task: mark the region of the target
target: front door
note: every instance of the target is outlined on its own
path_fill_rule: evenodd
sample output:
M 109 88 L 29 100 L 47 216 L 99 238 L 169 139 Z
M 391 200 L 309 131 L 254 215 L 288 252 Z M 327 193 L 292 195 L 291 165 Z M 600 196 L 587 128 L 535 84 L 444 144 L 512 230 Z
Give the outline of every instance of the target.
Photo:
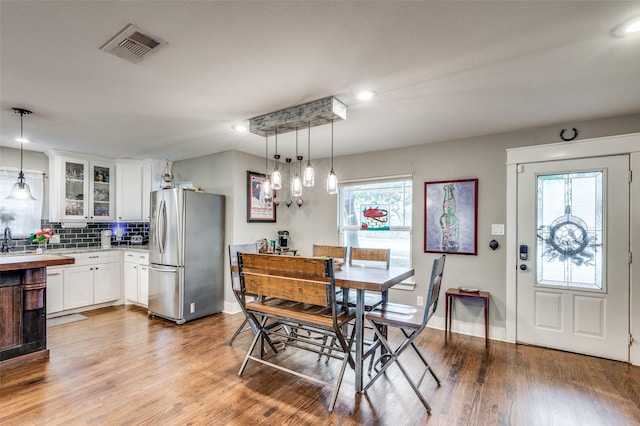
M 630 164 L 628 155 L 518 165 L 517 223 L 518 259 L 517 286 L 517 341 L 524 343 L 623 361 L 629 360 L 629 298 L 630 294 L 629 261 L 629 175 Z

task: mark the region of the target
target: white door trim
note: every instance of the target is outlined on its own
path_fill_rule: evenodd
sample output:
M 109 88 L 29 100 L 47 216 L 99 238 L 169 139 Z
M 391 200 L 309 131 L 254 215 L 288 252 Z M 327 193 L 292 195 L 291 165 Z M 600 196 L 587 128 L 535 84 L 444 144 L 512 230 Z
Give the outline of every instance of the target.
M 506 224 L 506 330 L 506 340 L 515 343 L 516 339 L 516 285 L 517 251 L 516 229 L 517 207 L 517 174 L 518 164 L 624 154 L 631 154 L 632 167 L 640 163 L 640 133 L 630 134 L 576 141 L 507 149 Z M 631 362 L 640 366 L 640 314 L 634 315 L 634 306 L 640 313 L 640 290 L 633 291 L 640 288 L 640 273 L 634 275 L 632 263 L 631 274 L 631 286 L 633 298 L 631 302 L 631 331 L 636 333 L 635 342 L 631 348 Z M 640 240 L 640 214 L 636 212 L 640 206 L 640 177 L 636 177 L 636 184 L 631 183 L 632 221 L 630 228 L 632 246 Z M 636 259 L 640 259 L 640 250 L 636 250 Z

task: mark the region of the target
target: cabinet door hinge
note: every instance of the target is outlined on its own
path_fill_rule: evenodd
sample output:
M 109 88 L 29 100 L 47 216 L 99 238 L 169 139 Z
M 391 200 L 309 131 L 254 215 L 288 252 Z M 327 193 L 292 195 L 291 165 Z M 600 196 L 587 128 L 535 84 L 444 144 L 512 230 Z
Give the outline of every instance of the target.
M 632 252 L 629 252 L 628 255 L 628 264 L 632 264 Z
M 633 182 L 632 181 L 632 170 L 629 170 L 629 183 Z
M 630 333 L 629 338 L 629 346 L 630 346 L 634 343 L 634 339 L 632 335 Z

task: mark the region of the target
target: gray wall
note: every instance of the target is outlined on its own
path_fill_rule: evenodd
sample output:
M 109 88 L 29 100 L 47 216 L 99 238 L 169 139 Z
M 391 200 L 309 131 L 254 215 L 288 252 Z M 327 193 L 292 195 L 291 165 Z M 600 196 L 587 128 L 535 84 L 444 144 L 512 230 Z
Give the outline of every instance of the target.
M 435 254 L 423 252 L 424 220 L 424 181 L 473 178 L 479 178 L 478 215 L 478 255 L 448 255 L 444 287 L 464 286 L 481 288 L 492 293 L 490 318 L 492 337 L 504 339 L 505 319 L 505 236 L 491 236 L 491 224 L 504 224 L 506 220 L 506 148 L 561 142 L 559 135 L 562 129 L 576 127 L 580 133 L 578 139 L 584 139 L 636 132 L 640 132 L 640 114 L 524 130 L 505 134 L 491 135 L 336 158 L 333 164 L 340 180 L 345 180 L 412 173 L 414 179 L 412 259 L 416 270 L 414 291 L 392 291 L 391 300 L 415 304 L 417 296 L 425 294 L 427 277 Z M 294 205 L 288 208 L 282 204 L 278 207 L 276 224 L 262 224 L 246 223 L 246 170 L 264 172 L 264 159 L 240 153 L 223 153 L 200 158 L 175 162 L 174 167 L 176 175 L 206 189 L 213 184 L 211 173 L 201 169 L 214 167 L 219 156 L 225 159 L 227 175 L 218 177 L 217 187 L 224 186 L 226 193 L 233 198 L 233 210 L 228 212 L 232 225 L 227 227 L 227 244 L 252 242 L 260 238 L 274 238 L 278 230 L 286 229 L 291 233 L 293 246 L 300 250 L 302 255 L 311 255 L 312 243 L 338 243 L 336 197 L 325 193 L 325 181 L 329 168 L 327 160 L 315 160 L 316 176 L 316 187 L 303 190 L 304 204 L 300 209 Z M 476 304 L 457 304 L 456 319 L 474 325 L 479 331 L 483 325 L 482 313 Z M 487 246 L 494 237 L 502 246 L 494 252 Z M 436 323 L 443 323 L 444 303 L 440 303 Z M 225 300 L 232 303 L 234 297 L 227 290 Z M 233 164 L 233 170 L 228 169 L 229 164 Z

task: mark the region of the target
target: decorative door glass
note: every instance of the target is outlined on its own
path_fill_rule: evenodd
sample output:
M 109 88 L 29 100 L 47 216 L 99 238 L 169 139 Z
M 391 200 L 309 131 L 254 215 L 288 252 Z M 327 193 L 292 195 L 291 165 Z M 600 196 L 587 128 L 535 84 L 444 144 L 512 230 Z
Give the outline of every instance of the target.
M 541 175 L 537 175 L 537 285 L 551 286 L 590 290 L 605 290 L 603 284 L 603 245 L 604 241 L 603 180 L 604 171 L 590 171 L 573 173 Z
M 110 168 L 94 165 L 93 168 L 93 216 L 98 218 L 101 217 L 106 217 L 110 216 L 110 196 L 111 198 L 110 189 Z
M 81 163 L 65 162 L 65 216 L 85 216 L 86 209 L 85 202 L 84 186 L 85 178 L 85 165 Z

